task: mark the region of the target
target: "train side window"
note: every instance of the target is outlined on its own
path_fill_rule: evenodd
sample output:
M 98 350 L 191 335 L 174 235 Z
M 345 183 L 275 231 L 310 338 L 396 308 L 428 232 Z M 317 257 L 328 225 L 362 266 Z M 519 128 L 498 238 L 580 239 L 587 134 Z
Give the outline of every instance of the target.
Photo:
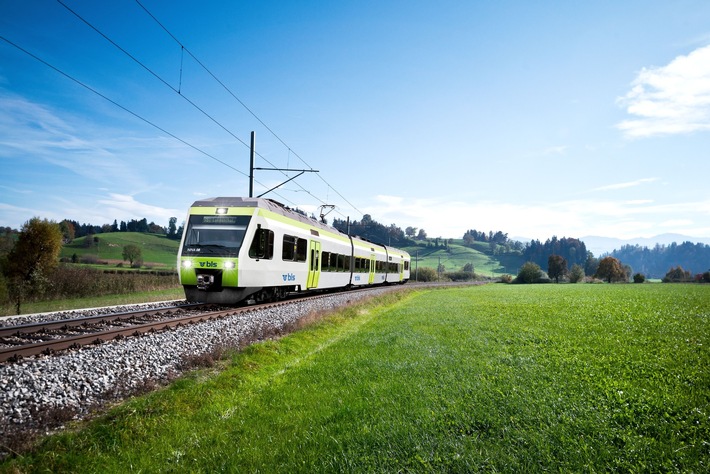
M 406 261 L 405 259 L 404 266 L 404 270 L 407 271 L 409 270 L 409 261 Z
M 249 251 L 249 257 L 257 259 L 273 259 L 274 241 L 274 232 L 270 230 L 259 227 L 256 232 L 252 241 Z
M 324 251 L 323 251 L 321 255 L 321 258 L 322 266 L 321 270 L 326 272 L 331 271 L 330 264 L 330 252 Z
M 304 239 L 296 238 L 296 250 L 295 261 L 301 262 L 305 262 L 307 258 L 307 254 L 308 240 Z
M 288 235 L 284 235 L 283 239 L 282 254 L 282 259 L 285 261 L 292 261 L 294 260 L 296 245 L 296 237 Z
M 346 269 L 345 263 L 346 259 L 345 255 L 342 255 L 338 254 L 338 271 L 343 273 Z M 347 261 L 349 262 L 351 257 L 347 257 Z

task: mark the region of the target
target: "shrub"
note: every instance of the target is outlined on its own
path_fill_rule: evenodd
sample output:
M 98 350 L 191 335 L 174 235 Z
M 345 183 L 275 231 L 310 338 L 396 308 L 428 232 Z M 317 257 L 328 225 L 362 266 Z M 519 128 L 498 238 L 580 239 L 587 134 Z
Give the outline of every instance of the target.
M 99 262 L 98 258 L 95 255 L 87 254 L 80 257 L 79 262 L 83 264 L 98 264 Z
M 508 274 L 505 274 L 500 277 L 500 281 L 503 283 L 509 284 L 510 283 L 514 280 L 513 279 L 512 275 Z
M 88 268 L 78 268 L 72 265 L 61 265 L 50 275 L 48 283 L 42 292 L 36 292 L 26 301 L 40 301 L 56 299 L 100 296 L 112 294 L 122 294 L 140 291 L 149 291 L 176 287 L 178 283 L 177 274 L 173 272 L 133 272 L 125 271 L 120 273 L 115 270 L 99 270 Z
M 458 272 L 450 272 L 445 274 L 446 278 L 452 281 L 470 281 L 475 280 L 475 275 L 473 272 L 463 271 Z
M 578 264 L 574 264 L 571 269 L 569 273 L 569 279 L 571 283 L 577 283 L 584 280 L 585 276 L 584 268 Z
M 8 305 L 10 301 L 9 292 L 5 276 L 0 272 L 0 306 Z
M 521 268 L 518 275 L 514 281 L 516 283 L 532 283 L 536 282 L 543 277 L 543 273 L 539 265 L 533 262 L 528 261 Z
M 419 267 L 415 272 L 411 272 L 411 279 L 417 281 L 424 282 L 437 281 L 438 275 L 435 269 L 430 267 Z
M 644 283 L 646 279 L 646 278 L 643 274 L 639 273 L 635 273 L 637 274 L 634 274 L 633 279 L 634 283 Z
M 679 265 L 678 267 L 674 267 L 669 270 L 665 276 L 662 281 L 666 283 L 671 282 L 685 282 L 692 281 L 692 277 L 690 272 L 685 270 Z

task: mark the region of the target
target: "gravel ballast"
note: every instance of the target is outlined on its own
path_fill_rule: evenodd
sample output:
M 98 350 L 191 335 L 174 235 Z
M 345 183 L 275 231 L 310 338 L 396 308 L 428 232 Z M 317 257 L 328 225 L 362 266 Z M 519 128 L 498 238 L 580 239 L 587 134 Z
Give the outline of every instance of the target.
M 177 328 L 173 330 L 116 340 L 52 356 L 43 356 L 0 365 L 0 408 L 2 415 L 0 426 L 0 446 L 12 446 L 12 437 L 29 432 L 42 433 L 56 428 L 69 419 L 81 419 L 110 401 L 115 401 L 178 377 L 187 361 L 203 357 L 225 347 L 239 347 L 248 342 L 279 334 L 307 315 L 332 310 L 358 300 L 378 295 L 392 288 L 382 288 L 367 292 L 341 293 L 265 309 L 254 310 L 226 318 Z M 0 458 L 8 454 L 0 447 Z M 51 315 L 43 315 L 44 320 L 51 319 Z M 71 312 L 72 317 L 77 317 L 77 312 Z

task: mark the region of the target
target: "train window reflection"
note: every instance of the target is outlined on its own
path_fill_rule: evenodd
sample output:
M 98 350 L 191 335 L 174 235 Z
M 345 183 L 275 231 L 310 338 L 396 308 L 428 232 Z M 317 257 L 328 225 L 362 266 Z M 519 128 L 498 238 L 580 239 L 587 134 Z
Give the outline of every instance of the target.
M 210 216 L 191 216 L 186 232 L 184 244 L 184 252 L 187 254 L 214 255 L 223 256 L 236 256 L 241 248 L 249 221 L 249 216 L 239 216 L 230 223 L 211 223 L 205 218 Z

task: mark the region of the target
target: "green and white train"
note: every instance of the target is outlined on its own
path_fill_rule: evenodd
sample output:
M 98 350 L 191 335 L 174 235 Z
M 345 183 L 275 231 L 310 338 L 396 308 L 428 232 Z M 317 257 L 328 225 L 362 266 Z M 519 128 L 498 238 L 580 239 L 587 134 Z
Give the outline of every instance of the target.
M 188 301 L 231 305 L 250 300 L 261 302 L 279 300 L 291 293 L 407 282 L 410 277 L 410 256 L 406 251 L 374 243 L 342 233 L 334 228 L 307 217 L 269 199 L 234 197 L 216 197 L 195 202 L 189 210 L 178 256 L 179 279 Z

